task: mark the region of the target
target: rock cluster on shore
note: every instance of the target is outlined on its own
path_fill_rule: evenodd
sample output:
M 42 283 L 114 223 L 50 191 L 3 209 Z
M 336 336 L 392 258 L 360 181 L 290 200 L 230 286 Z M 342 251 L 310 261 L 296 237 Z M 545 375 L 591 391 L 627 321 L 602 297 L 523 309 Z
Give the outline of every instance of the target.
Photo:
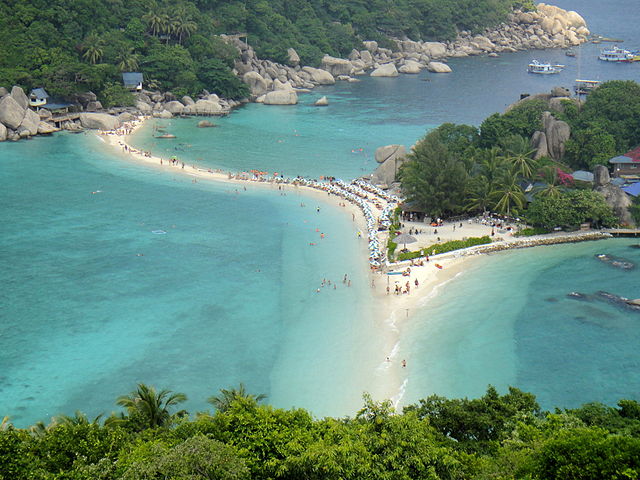
M 452 70 L 445 62 L 448 57 L 464 57 L 472 55 L 496 55 L 500 53 L 531 49 L 560 48 L 578 45 L 585 42 L 590 33 L 583 18 L 576 12 L 563 10 L 557 7 L 540 3 L 534 12 L 517 11 L 511 14 L 507 22 L 479 34 L 462 31 L 453 42 L 425 42 L 406 39 L 395 39 L 395 49 L 381 48 L 376 41 L 364 41 L 362 50 L 353 49 L 346 60 L 325 55 L 322 60 L 320 68 L 300 65 L 300 57 L 293 48 L 288 48 L 288 65 L 259 59 L 251 46 L 235 37 L 222 37 L 229 43 L 235 46 L 240 52 L 240 59 L 235 62 L 235 72 L 250 87 L 252 101 L 273 105 L 297 104 L 297 96 L 290 92 L 303 92 L 320 85 L 330 85 L 338 81 L 357 81 L 356 76 L 368 74 L 374 77 L 394 77 L 400 74 L 416 74 L 425 69 L 435 73 L 448 73 Z M 272 95 L 265 101 L 270 92 L 279 92 L 284 90 L 288 92 Z
M 9 93 L 4 87 L 0 92 L 0 142 L 7 140 L 15 141 L 24 138 L 28 138 L 40 134 L 49 134 L 59 130 L 52 124 L 46 121 L 48 117 L 46 113 L 42 116 L 29 108 L 29 101 L 22 88 L 15 85 Z

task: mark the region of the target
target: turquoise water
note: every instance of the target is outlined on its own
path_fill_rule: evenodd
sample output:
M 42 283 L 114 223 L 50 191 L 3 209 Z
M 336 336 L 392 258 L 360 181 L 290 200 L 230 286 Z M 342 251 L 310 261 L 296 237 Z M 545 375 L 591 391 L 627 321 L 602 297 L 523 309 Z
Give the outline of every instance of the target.
M 589 400 L 614 404 L 621 398 L 637 398 L 640 382 L 637 372 L 640 362 L 637 345 L 640 340 L 640 312 L 628 310 L 601 300 L 582 301 L 568 298 L 567 294 L 574 291 L 592 295 L 601 289 L 628 298 L 640 297 L 640 283 L 636 271 L 619 270 L 596 259 L 594 255 L 604 253 L 624 257 L 640 265 L 640 249 L 629 248 L 638 240 L 618 239 L 550 247 L 541 247 L 497 254 L 477 259 L 453 281 L 443 287 L 439 296 L 424 301 L 424 308 L 405 332 L 401 352 L 407 353 L 410 369 L 404 403 L 410 403 L 431 393 L 453 397 L 482 395 L 489 383 L 505 391 L 510 384 L 535 393 L 544 408 L 579 406 Z
M 0 146 L 1 220 L 0 415 L 10 414 L 17 426 L 80 409 L 90 414 L 113 410 L 115 397 L 131 390 L 138 381 L 188 393 L 191 412 L 208 408 L 204 400 L 219 389 L 245 383 L 250 391 L 265 393 L 276 407 L 303 406 L 320 416 L 355 413 L 363 391 L 381 392 L 385 378 L 379 362 L 389 351 L 389 324 L 372 317 L 378 306 L 372 302 L 366 275 L 366 257 L 349 217 L 322 199 L 308 199 L 293 191 L 238 189 L 234 186 L 194 183 L 187 177 L 129 164 L 106 151 L 92 135 L 59 135 Z M 462 276 L 446 285 L 444 295 L 428 303 L 401 334 L 400 353 L 409 360 L 406 402 L 435 392 L 450 395 L 480 395 L 489 382 L 501 387 L 511 384 L 536 392 L 544 406 L 571 405 L 590 400 L 614 401 L 637 393 L 635 316 L 601 303 L 579 303 L 563 298 L 566 291 L 606 289 L 625 296 L 638 297 L 635 273 L 612 271 L 593 261 L 593 253 L 602 248 L 629 257 L 635 254 L 623 241 L 513 252 L 477 260 Z M 556 84 L 571 86 L 578 75 L 589 78 L 640 78 L 640 65 L 611 65 L 595 61 L 599 45 L 583 46 L 579 59 L 566 58 L 563 51 L 521 52 L 499 58 L 452 59 L 453 75 L 424 74 L 390 79 L 361 78 L 363 82 L 324 87 L 302 97 L 299 107 L 250 105 L 217 122 L 217 129 L 197 129 L 191 119 L 167 122 L 176 140 L 152 139 L 153 123 L 134 142 L 161 155 L 177 155 L 191 163 L 234 170 L 257 169 L 307 176 L 334 175 L 348 179 L 368 174 L 375 166 L 372 154 L 378 146 L 393 143 L 412 144 L 429 129 L 445 121 L 475 124 L 518 98 L 520 93 L 548 90 Z M 560 6 L 580 10 L 597 33 L 626 37 L 629 48 L 640 47 L 636 2 L 621 0 L 608 3 L 562 1 Z M 568 64 L 566 71 L 552 78 L 525 74 L 525 65 L 535 57 Z M 349 272 L 353 287 L 319 288 L 323 278 L 337 280 Z M 327 95 L 331 106 L 322 109 L 309 106 L 318 96 Z M 319 243 L 317 229 L 327 237 Z
M 192 400 L 185 406 L 192 411 L 206 409 L 205 399 L 220 389 L 244 382 L 251 391 L 266 393 L 277 406 L 317 406 L 317 414 L 348 414 L 359 405 L 362 391 L 370 388 L 369 377 L 353 378 L 353 369 L 344 368 L 356 358 L 365 359 L 376 341 L 365 344 L 359 332 L 368 327 L 369 293 L 365 281 L 366 258 L 349 217 L 320 198 L 302 209 L 299 194 L 293 191 L 282 197 L 276 189 L 240 191 L 228 186 L 210 185 L 128 164 L 100 152 L 96 137 L 60 135 L 4 146 L 0 152 L 3 209 L 1 219 L 2 321 L 0 325 L 0 410 L 20 426 L 79 408 L 91 414 L 112 410 L 116 396 L 129 392 L 138 381 L 186 392 Z M 323 278 L 339 280 L 346 272 L 353 278 L 353 286 L 316 292 Z M 316 227 L 326 234 L 320 243 Z

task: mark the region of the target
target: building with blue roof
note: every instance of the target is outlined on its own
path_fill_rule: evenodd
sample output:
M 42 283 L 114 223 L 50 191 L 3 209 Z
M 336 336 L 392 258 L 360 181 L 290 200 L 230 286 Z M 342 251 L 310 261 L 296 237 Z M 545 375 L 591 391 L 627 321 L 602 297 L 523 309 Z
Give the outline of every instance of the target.
M 143 74 L 139 72 L 123 72 L 122 75 L 124 87 L 130 90 L 142 91 L 143 86 Z

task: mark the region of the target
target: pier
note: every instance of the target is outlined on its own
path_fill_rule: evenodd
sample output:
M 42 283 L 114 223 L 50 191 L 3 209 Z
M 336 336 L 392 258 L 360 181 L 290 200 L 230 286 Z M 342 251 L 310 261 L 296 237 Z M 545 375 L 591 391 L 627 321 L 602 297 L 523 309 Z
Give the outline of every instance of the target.
M 640 229 L 607 229 L 602 231 L 609 234 L 614 237 L 640 237 Z

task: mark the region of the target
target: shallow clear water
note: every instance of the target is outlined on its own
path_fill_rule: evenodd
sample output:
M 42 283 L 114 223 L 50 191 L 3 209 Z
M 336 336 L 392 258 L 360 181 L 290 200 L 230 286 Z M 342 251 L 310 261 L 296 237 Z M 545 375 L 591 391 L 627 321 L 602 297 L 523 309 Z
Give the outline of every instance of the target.
M 448 396 L 475 396 L 483 394 L 489 383 L 503 390 L 510 384 L 535 393 L 544 408 L 577 406 L 588 401 L 599 401 L 614 404 L 619 398 L 637 398 L 640 382 L 637 372 L 640 361 L 637 345 L 640 340 L 640 313 L 598 299 L 578 300 L 566 296 L 574 291 L 592 295 L 601 289 L 628 298 L 640 297 L 640 281 L 635 270 L 628 271 L 617 269 L 598 260 L 595 254 L 606 253 L 626 258 L 640 265 L 640 250 L 628 247 L 639 242 L 635 239 L 618 239 L 549 247 L 540 247 L 497 254 L 476 259 L 456 279 L 443 287 L 439 296 L 425 301 L 423 311 L 415 317 L 404 338 L 403 352 L 408 352 L 410 372 L 404 403 L 411 403 L 432 393 Z
M 369 300 L 365 277 L 366 261 L 350 218 L 338 209 L 325 205 L 324 199 L 305 200 L 309 207 L 300 207 L 300 196 L 293 191 L 282 197 L 277 190 L 240 190 L 224 185 L 192 184 L 189 177 L 176 176 L 128 164 L 99 152 L 99 140 L 92 136 L 61 135 L 3 146 L 0 152 L 3 209 L 1 216 L 2 321 L 0 325 L 0 408 L 19 425 L 79 408 L 91 414 L 112 410 L 116 396 L 128 392 L 139 381 L 188 393 L 192 400 L 186 406 L 192 411 L 206 408 L 205 399 L 222 388 L 244 382 L 251 391 L 266 393 L 276 405 L 317 407 L 317 414 L 347 414 L 359 405 L 362 391 L 371 388 L 368 376 L 353 379 L 353 359 L 368 357 L 367 351 L 376 344 L 365 344 L 358 332 L 367 327 Z M 346 272 L 352 276 L 354 286 L 316 292 L 323 278 L 338 280 Z M 320 243 L 316 227 L 326 235 Z M 367 371 L 366 359 L 359 367 Z
M 80 409 L 90 414 L 113 410 L 115 397 L 131 390 L 138 381 L 188 393 L 191 412 L 207 408 L 205 398 L 223 388 L 245 383 L 250 391 L 267 393 L 274 406 L 305 406 L 319 416 L 355 413 L 363 390 L 379 392 L 387 379 L 379 359 L 389 351 L 386 335 L 394 325 L 374 319 L 362 245 L 356 240 L 351 219 L 337 208 L 289 190 L 284 197 L 276 190 L 238 190 L 229 185 L 192 184 L 189 178 L 131 164 L 104 152 L 93 135 L 61 135 L 0 146 L 0 198 L 2 202 L 0 248 L 0 415 L 10 414 L 17 426 Z M 596 243 L 576 246 L 521 251 L 477 260 L 463 276 L 446 285 L 443 297 L 428 303 L 402 335 L 401 352 L 409 361 L 406 401 L 435 392 L 450 395 L 480 395 L 489 382 L 501 387 L 511 384 L 535 391 L 545 406 L 574 404 L 591 400 L 613 401 L 638 391 L 633 369 L 637 365 L 635 318 L 601 303 L 572 303 L 564 298 L 564 291 L 605 289 L 636 298 L 635 274 L 605 270 L 591 259 Z M 177 140 L 152 139 L 153 123 L 136 137 L 136 143 L 163 155 L 177 155 L 186 161 L 235 170 L 256 168 L 291 175 L 356 177 L 373 171 L 375 147 L 392 143 L 412 144 L 430 128 L 444 122 L 479 124 L 487 115 L 500 110 L 526 92 L 545 91 L 557 84 L 571 86 L 578 75 L 588 78 L 640 78 L 640 65 L 611 65 L 595 61 L 600 46 L 583 46 L 580 59 L 569 59 L 561 50 L 452 60 L 453 75 L 424 74 L 325 87 L 302 97 L 298 107 L 250 105 L 217 122 L 217 129 L 196 129 L 194 119 L 168 122 Z M 559 5 L 581 11 L 597 33 L 627 38 L 629 48 L 640 47 L 637 28 L 639 11 L 631 0 L 572 2 L 562 0 Z M 553 78 L 526 74 L 525 65 L 535 58 L 568 64 L 565 72 Z M 339 280 L 346 272 L 353 277 L 353 287 L 317 290 L 323 278 Z M 309 106 L 318 96 L 327 95 L 331 105 L 323 109 Z M 615 242 L 602 245 L 633 254 Z M 316 228 L 327 235 L 321 243 Z

